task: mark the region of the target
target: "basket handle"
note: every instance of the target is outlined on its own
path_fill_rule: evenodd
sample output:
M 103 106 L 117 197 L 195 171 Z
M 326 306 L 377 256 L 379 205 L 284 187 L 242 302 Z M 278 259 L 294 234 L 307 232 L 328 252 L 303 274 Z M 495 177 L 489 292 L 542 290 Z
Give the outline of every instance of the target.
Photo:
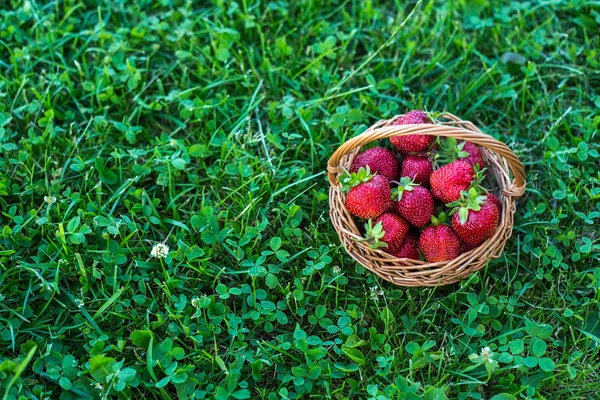
M 505 144 L 484 133 L 469 130 L 455 126 L 428 124 L 393 125 L 385 126 L 386 121 L 381 121 L 370 129 L 342 144 L 333 154 L 328 162 L 328 179 L 332 186 L 338 186 L 337 175 L 341 170 L 339 164 L 342 157 L 355 149 L 373 141 L 394 136 L 403 136 L 416 134 L 451 137 L 472 142 L 495 152 L 502 156 L 508 163 L 514 177 L 513 184 L 510 189 L 503 191 L 504 195 L 519 197 L 524 194 L 526 184 L 524 167 L 517 155 Z M 457 123 L 463 122 L 449 114 L 444 114 Z

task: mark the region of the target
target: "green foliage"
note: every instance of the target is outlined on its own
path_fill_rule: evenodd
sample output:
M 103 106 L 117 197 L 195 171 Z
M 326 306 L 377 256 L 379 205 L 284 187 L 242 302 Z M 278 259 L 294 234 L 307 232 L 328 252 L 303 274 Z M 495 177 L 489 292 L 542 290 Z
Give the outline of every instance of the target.
M 549 2 L 433 1 L 415 3 L 356 1 L 332 4 L 316 1 L 97 1 L 67 0 L 55 2 L 8 0 L 0 9 L 0 399 L 208 398 L 227 399 L 347 398 L 392 399 L 434 399 L 597 398 L 599 388 L 600 306 L 600 241 L 597 230 L 600 215 L 598 54 L 600 14 L 592 2 L 558 0 Z M 512 235 L 502 256 L 460 284 L 436 288 L 399 288 L 383 282 L 346 255 L 328 219 L 327 159 L 338 146 L 376 121 L 415 108 L 453 112 L 510 146 L 526 165 L 528 188 L 517 207 Z

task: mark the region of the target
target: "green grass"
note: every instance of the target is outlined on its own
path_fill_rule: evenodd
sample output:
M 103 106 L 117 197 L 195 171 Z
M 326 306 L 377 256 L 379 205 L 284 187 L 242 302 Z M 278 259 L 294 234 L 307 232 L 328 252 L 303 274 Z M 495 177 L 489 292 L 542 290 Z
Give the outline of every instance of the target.
M 600 274 L 598 125 L 600 121 L 600 3 L 592 1 L 422 1 L 407 19 L 416 3 L 353 1 L 323 5 L 321 1 L 225 2 L 158 1 L 8 1 L 0 5 L 0 399 L 149 398 L 283 399 L 290 398 L 453 399 L 596 399 L 600 388 Z M 436 288 L 400 288 L 381 281 L 347 256 L 328 218 L 327 159 L 338 146 L 379 119 L 422 107 L 453 112 L 512 147 L 527 167 L 528 192 L 518 203 L 514 231 L 502 256 L 460 284 Z M 171 249 L 166 259 L 151 258 L 152 246 L 164 242 Z M 491 360 L 479 356 L 486 345 L 492 353 Z

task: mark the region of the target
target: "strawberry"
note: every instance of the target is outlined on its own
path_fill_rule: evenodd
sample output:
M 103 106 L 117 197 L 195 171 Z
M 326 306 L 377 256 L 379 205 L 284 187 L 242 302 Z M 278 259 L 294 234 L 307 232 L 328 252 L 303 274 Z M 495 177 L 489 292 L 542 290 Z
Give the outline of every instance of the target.
M 419 259 L 420 255 L 418 247 L 418 236 L 412 233 L 409 233 L 404 240 L 401 245 L 398 249 L 388 249 L 387 252 L 393 255 L 398 258 L 405 258 L 417 260 Z
M 392 190 L 392 197 L 396 202 L 396 207 L 399 214 L 409 221 L 413 226 L 420 228 L 424 227 L 430 220 L 434 212 L 434 201 L 432 195 L 427 189 L 415 184 L 407 177 L 403 177 L 400 181 L 398 187 Z
M 470 245 L 464 242 L 462 242 L 461 253 L 464 253 L 472 250 L 480 246 L 478 245 Z
M 475 170 L 473 166 L 467 162 L 462 160 L 457 160 L 438 169 L 432 172 L 430 177 L 431 193 L 445 203 L 449 203 L 459 199 L 462 191 L 467 190 L 476 176 Z
M 405 154 L 412 152 L 419 152 L 427 149 L 434 141 L 435 137 L 430 135 L 409 135 L 405 136 L 395 136 L 390 138 L 390 141 L 400 153 Z M 406 114 L 398 120 L 393 123 L 393 125 L 420 124 L 430 124 L 432 123 L 427 114 L 422 111 L 414 110 Z
M 398 175 L 399 165 L 395 155 L 389 150 L 382 147 L 374 147 L 359 154 L 355 159 L 350 169 L 350 172 L 357 172 L 361 168 L 368 166 L 372 172 L 382 175 L 391 180 L 397 179 Z
M 418 243 L 419 248 L 428 262 L 436 262 L 452 260 L 460 255 L 463 244 L 459 238 L 450 226 L 442 224 L 439 219 L 433 217 L 432 220 L 433 225 L 426 227 L 421 233 Z
M 495 233 L 499 219 L 499 209 L 485 196 L 479 195 L 478 191 L 473 188 L 467 192 L 463 192 L 461 199 L 455 202 L 448 204 L 449 207 L 455 207 L 452 211 L 452 225 L 454 230 L 457 234 L 467 245 L 476 246 L 482 243 Z
M 391 191 L 388 179 L 381 175 L 371 175 L 368 165 L 366 168 L 360 168 L 357 173 L 344 172 L 337 178 L 343 190 L 347 190 L 348 192 L 345 202 L 346 207 L 351 214 L 360 218 L 368 219 L 377 217 L 384 212 L 392 209 L 394 205 L 391 196 Z
M 488 193 L 487 197 L 487 201 L 492 203 L 493 204 L 498 208 L 499 212 L 501 212 L 502 208 L 501 202 L 499 198 L 494 194 L 492 193 Z
M 385 247 L 387 252 L 396 251 L 400 248 L 409 230 L 409 224 L 401 217 L 391 212 L 387 212 L 380 215 L 375 221 L 374 227 L 372 220 L 369 220 L 367 224 L 365 224 L 365 240 L 370 242 L 370 246 L 373 248 Z
M 458 143 L 457 139 L 449 137 L 447 138 L 437 137 L 436 142 L 438 149 L 435 159 L 437 164 L 447 164 L 457 160 L 463 160 L 474 166 L 478 165 L 481 169 L 484 165 L 481 149 L 473 143 L 464 141 Z
M 409 177 L 413 179 L 415 183 L 425 186 L 429 186 L 430 176 L 432 172 L 432 164 L 427 156 L 413 155 L 407 155 L 402 162 L 400 176 L 403 177 Z
M 468 156 L 461 158 L 465 161 L 469 162 L 472 166 L 478 165 L 483 168 L 484 164 L 482 153 L 478 146 L 473 143 L 469 142 L 462 142 L 465 144 L 461 151 L 468 153 Z

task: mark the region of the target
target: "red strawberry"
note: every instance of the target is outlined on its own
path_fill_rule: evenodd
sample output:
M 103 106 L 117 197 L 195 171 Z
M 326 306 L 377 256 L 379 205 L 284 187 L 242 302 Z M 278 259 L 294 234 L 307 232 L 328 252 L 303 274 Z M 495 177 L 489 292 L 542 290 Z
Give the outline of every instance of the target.
M 366 232 L 365 238 L 368 240 L 375 239 L 375 243 L 370 246 L 374 248 L 380 247 L 387 247 L 387 251 L 395 251 L 400 248 L 409 230 L 409 225 L 402 217 L 390 212 L 386 212 L 378 217 L 375 221 L 375 227 L 373 227 L 370 220 L 365 226 Z M 380 241 L 385 243 L 387 246 L 381 246 Z
M 391 196 L 391 191 L 388 179 L 381 175 L 371 175 L 368 166 L 365 168 L 360 168 L 357 173 L 344 172 L 338 178 L 343 190 L 349 190 L 345 202 L 346 207 L 351 214 L 360 218 L 368 219 L 377 217 L 384 212 L 392 209 L 394 205 Z
M 464 142 L 464 147 L 462 147 L 462 151 L 468 153 L 468 156 L 461 158 L 474 166 L 478 165 L 483 168 L 484 164 L 482 153 L 479 147 L 473 143 L 469 142 Z
M 462 191 L 467 190 L 475 177 L 475 171 L 473 166 L 467 162 L 462 160 L 457 160 L 438 169 L 432 172 L 430 177 L 431 193 L 445 203 L 449 203 L 459 199 Z
M 464 242 L 462 242 L 461 253 L 464 253 L 474 249 L 480 246 L 476 245 L 470 245 Z
M 499 219 L 499 210 L 492 202 L 487 200 L 487 196 L 480 196 L 475 189 L 470 189 L 468 193 L 459 200 L 448 205 L 457 207 L 453 210 L 452 225 L 457 234 L 467 245 L 476 246 L 482 243 L 495 233 Z
M 428 135 L 409 135 L 405 136 L 395 136 L 390 138 L 390 142 L 397 148 L 400 153 L 405 154 L 412 152 L 417 152 L 425 150 L 429 147 L 434 140 L 434 136 Z M 413 110 L 406 114 L 398 120 L 393 123 L 393 125 L 420 124 L 431 124 L 431 121 L 423 111 Z
M 494 194 L 492 193 L 488 193 L 487 197 L 487 201 L 492 203 L 493 204 L 498 208 L 499 212 L 501 212 L 502 208 L 501 202 L 499 198 Z
M 419 259 L 420 255 L 418 248 L 418 238 L 416 234 L 409 233 L 398 249 L 394 249 L 392 250 L 388 249 L 387 252 L 393 255 L 398 258 L 405 258 L 417 260 Z
M 395 180 L 398 176 L 399 164 L 395 156 L 390 150 L 380 147 L 374 147 L 359 154 L 355 159 L 350 169 L 350 172 L 358 172 L 359 169 L 368 165 L 370 167 L 370 171 L 382 175 L 391 180 Z
M 400 215 L 409 221 L 413 225 L 419 228 L 423 227 L 428 224 L 434 212 L 434 201 L 432 195 L 427 189 L 415 184 L 407 177 L 403 177 L 400 182 L 399 186 L 392 191 L 392 198 L 396 200 L 396 207 Z
M 402 162 L 400 177 L 406 176 L 412 178 L 414 182 L 424 186 L 429 186 L 430 178 L 432 171 L 432 164 L 427 156 L 411 155 L 407 155 Z
M 432 225 L 427 227 L 422 231 L 418 242 L 419 248 L 428 262 L 436 262 L 452 260 L 460 255 L 462 245 L 461 241 L 449 225 Z

